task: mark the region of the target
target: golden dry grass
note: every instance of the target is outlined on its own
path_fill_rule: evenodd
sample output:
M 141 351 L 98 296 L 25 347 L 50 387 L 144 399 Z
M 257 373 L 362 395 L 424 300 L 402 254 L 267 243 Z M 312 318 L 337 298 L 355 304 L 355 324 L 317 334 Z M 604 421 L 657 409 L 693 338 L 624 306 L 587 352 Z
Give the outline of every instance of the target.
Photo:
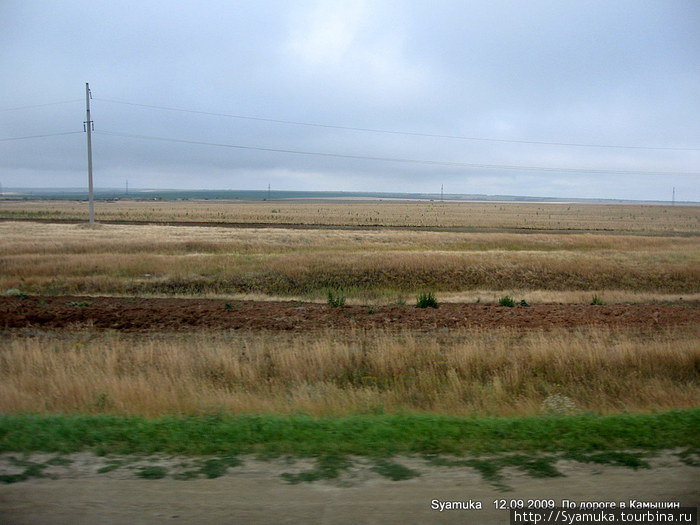
M 700 292 L 700 238 L 602 234 L 537 234 L 382 231 L 365 232 L 333 230 L 237 229 L 198 227 L 104 225 L 97 229 L 87 229 L 76 225 L 0 222 L 0 289 L 19 288 L 27 292 L 60 293 L 166 294 L 258 294 L 292 296 L 320 296 L 326 288 L 343 288 L 351 295 L 378 301 L 390 294 L 415 292 L 427 288 L 450 293 L 454 297 L 469 296 L 480 297 L 492 291 L 543 291 L 601 293 L 616 298 L 690 296 Z
M 317 202 L 280 200 L 271 202 L 197 201 L 137 202 L 133 201 L 97 202 L 95 207 L 98 220 L 192 221 L 357 226 L 379 226 L 518 229 L 634 231 L 645 232 L 698 232 L 700 228 L 700 206 L 673 206 L 616 204 L 459 202 Z M 0 201 L 0 217 L 13 218 L 45 218 L 86 219 L 88 204 L 74 201 Z
M 697 407 L 700 397 L 697 366 L 700 359 L 697 327 L 684 327 L 657 333 L 586 328 L 572 332 L 560 330 L 546 332 L 468 331 L 440 334 L 329 331 L 322 334 L 204 333 L 175 336 L 133 336 L 88 332 L 65 334 L 4 335 L 0 349 L 0 413 L 33 412 L 75 412 L 137 414 L 149 416 L 211 412 L 335 415 L 400 411 L 424 411 L 460 415 L 507 415 L 539 413 L 546 397 L 556 394 L 571 398 L 579 410 L 601 413 Z
M 583 233 L 533 233 L 384 230 L 316 230 L 107 225 L 92 229 L 70 224 L 0 223 L 0 291 L 14 287 L 26 292 L 56 293 L 206 295 L 258 298 L 323 297 L 327 288 L 342 288 L 352 302 L 388 303 L 403 295 L 411 303 L 419 290 L 436 290 L 440 301 L 493 301 L 507 294 L 533 302 L 589 302 L 594 294 L 609 302 L 697 298 L 700 294 L 700 208 L 691 207 L 470 203 L 132 203 L 97 203 L 98 217 L 119 219 L 232 221 L 332 225 L 383 225 L 505 229 L 518 227 L 579 230 Z M 517 332 L 504 330 L 431 334 L 329 331 L 321 334 L 211 333 L 148 336 L 84 331 L 74 334 L 2 334 L 0 340 L 0 412 L 102 412 L 146 415 L 203 413 L 212 411 L 328 415 L 408 410 L 456 414 L 530 414 L 539 412 L 546 397 L 555 393 L 570 397 L 579 409 L 597 412 L 646 411 L 698 406 L 698 326 L 659 332 L 589 328 L 572 331 Z M 0 216 L 78 217 L 86 212 L 82 203 L 0 203 Z M 596 229 L 612 230 L 606 233 L 584 233 Z

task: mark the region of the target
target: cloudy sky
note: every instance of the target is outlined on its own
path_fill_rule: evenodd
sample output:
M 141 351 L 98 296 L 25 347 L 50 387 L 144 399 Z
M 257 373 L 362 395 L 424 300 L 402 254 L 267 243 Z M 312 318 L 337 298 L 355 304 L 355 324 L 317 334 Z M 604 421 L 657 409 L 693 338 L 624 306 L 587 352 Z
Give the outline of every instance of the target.
M 301 190 L 400 191 L 466 193 L 670 200 L 673 186 L 678 199 L 700 201 L 700 4 L 697 0 L 524 1 L 482 0 L 156 1 L 0 0 L 0 139 L 76 131 L 81 133 L 20 140 L 0 140 L 0 183 L 5 187 L 80 187 L 86 183 L 84 89 L 88 81 L 93 92 L 95 186 L 145 188 L 263 189 Z M 302 155 L 271 150 L 337 154 L 342 156 Z M 435 161 L 439 163 L 391 162 L 379 158 Z M 202 143 L 260 148 L 264 150 L 206 145 Z M 161 137 L 185 142 L 155 140 L 142 137 Z

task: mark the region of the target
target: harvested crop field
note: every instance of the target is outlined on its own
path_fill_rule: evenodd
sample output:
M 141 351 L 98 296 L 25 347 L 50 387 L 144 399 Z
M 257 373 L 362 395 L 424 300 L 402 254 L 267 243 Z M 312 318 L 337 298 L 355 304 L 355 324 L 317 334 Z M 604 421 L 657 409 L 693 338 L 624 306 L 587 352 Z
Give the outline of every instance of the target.
M 512 229 L 518 231 L 541 230 L 564 231 L 655 232 L 697 232 L 700 216 L 697 206 L 665 206 L 634 204 L 545 203 L 389 201 L 312 201 L 283 199 L 274 201 L 219 201 L 203 200 L 144 202 L 126 200 L 115 202 L 96 201 L 95 206 L 98 221 L 113 221 L 163 223 L 211 223 L 241 225 L 258 224 L 305 225 L 343 227 L 386 227 L 480 229 Z M 22 201 L 0 201 L 0 217 L 6 219 L 36 219 L 85 220 L 87 203 L 71 201 Z
M 591 305 L 536 304 L 529 306 L 506 307 L 493 304 L 446 303 L 437 308 L 417 308 L 411 305 L 369 306 L 352 305 L 335 308 L 316 303 L 293 301 L 231 301 L 207 299 L 66 296 L 0 297 L 1 328 L 75 329 L 84 326 L 100 329 L 127 331 L 260 330 L 312 331 L 329 328 L 389 329 L 421 331 L 464 328 L 543 328 L 588 326 L 641 327 L 649 328 L 698 323 L 700 319 L 700 301 L 681 301 L 673 303 L 654 303 Z

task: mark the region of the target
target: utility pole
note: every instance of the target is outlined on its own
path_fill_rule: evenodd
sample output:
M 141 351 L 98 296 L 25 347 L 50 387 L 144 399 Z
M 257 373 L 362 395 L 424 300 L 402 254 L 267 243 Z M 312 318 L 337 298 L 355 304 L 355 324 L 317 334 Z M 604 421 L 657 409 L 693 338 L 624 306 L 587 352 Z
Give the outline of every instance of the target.
M 268 184 L 267 194 L 267 198 L 268 202 L 270 200 L 271 192 L 271 187 L 269 182 Z
M 441 184 L 441 194 L 440 201 L 443 202 L 444 200 L 444 185 Z
M 87 151 L 88 173 L 88 184 L 89 216 L 89 224 L 94 225 L 94 200 L 93 177 L 92 152 L 91 132 L 95 128 L 90 114 L 90 101 L 91 95 L 89 87 L 89 83 L 85 83 L 86 95 L 86 120 L 84 123 L 84 128 L 87 133 Z
M 126 179 L 126 186 L 125 190 L 126 189 L 125 193 L 128 197 L 129 192 L 128 187 L 128 179 Z
M 676 205 L 675 204 L 675 187 L 673 187 L 672 196 L 672 206 Z

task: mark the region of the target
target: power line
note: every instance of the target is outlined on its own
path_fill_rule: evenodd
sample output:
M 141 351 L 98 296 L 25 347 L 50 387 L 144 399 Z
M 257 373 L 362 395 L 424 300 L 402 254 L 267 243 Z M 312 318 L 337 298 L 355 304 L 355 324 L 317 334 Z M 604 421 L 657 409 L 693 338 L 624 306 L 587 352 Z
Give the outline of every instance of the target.
M 143 104 L 113 99 L 100 98 L 94 100 L 138 107 L 196 114 L 275 123 L 282 124 L 345 130 L 389 134 L 438 138 L 444 138 L 460 140 L 539 145 L 545 145 L 596 148 L 650 150 L 685 151 L 700 151 L 700 148 L 667 147 L 624 145 L 596 144 L 557 142 L 504 139 L 426 133 L 346 126 L 267 118 L 233 114 L 202 111 L 174 107 Z
M 72 131 L 70 132 L 65 132 L 49 134 L 37 135 L 19 137 L 5 138 L 0 139 L 0 142 L 10 141 L 39 138 L 58 136 L 76 134 L 83 132 L 77 131 Z
M 40 104 L 32 105 L 17 107 L 0 109 L 0 112 L 19 110 L 50 106 L 53 105 L 57 105 L 70 103 L 77 102 L 81 101 L 81 99 L 73 99 L 71 100 L 62 101 Z
M 128 138 L 160 141 L 229 148 L 301 155 L 351 159 L 390 162 L 457 167 L 492 169 L 563 172 L 606 174 L 666 175 L 698 175 L 694 172 L 639 171 L 633 170 L 596 169 L 555 167 L 468 163 L 433 160 L 427 160 L 347 154 L 284 149 L 234 144 L 217 143 L 153 136 L 104 131 L 95 131 L 100 134 Z

